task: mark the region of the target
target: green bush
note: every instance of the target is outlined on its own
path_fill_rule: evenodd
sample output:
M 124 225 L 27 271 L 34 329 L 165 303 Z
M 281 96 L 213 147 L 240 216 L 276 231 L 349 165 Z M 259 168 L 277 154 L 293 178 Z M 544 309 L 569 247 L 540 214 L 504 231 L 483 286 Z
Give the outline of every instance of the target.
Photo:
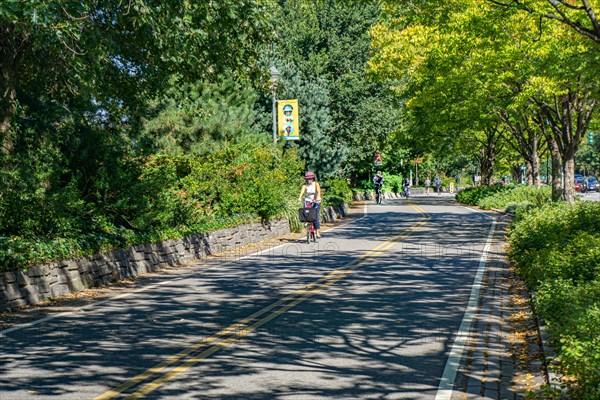
M 509 235 L 509 256 L 531 290 L 536 313 L 546 322 L 557 352 L 559 371 L 576 379 L 567 383 L 574 399 L 597 399 L 600 393 L 600 204 L 593 202 L 581 202 L 574 205 L 549 203 L 531 210 L 523 215 L 512 224 Z
M 383 188 L 384 193 L 390 192 L 395 193 L 400 193 L 402 190 L 403 177 L 400 175 L 395 175 L 384 173 L 383 174 L 385 181 Z
M 477 205 L 485 209 L 504 209 L 510 204 L 531 204 L 536 207 L 538 207 L 551 201 L 551 187 L 544 187 L 538 188 L 534 186 L 514 186 L 510 185 L 506 190 L 501 190 L 488 195 L 478 200 Z
M 451 177 L 447 177 L 443 176 L 442 178 L 441 176 L 442 183 L 442 187 L 447 188 L 449 188 L 450 184 L 453 184 L 456 189 L 456 179 Z
M 587 282 L 595 279 L 600 276 L 600 233 L 592 234 L 588 232 L 578 232 L 562 243 L 548 243 L 546 247 L 533 251 L 529 250 L 525 255 L 521 255 L 519 269 L 527 284 L 534 289 L 544 282 L 562 279 L 574 282 Z M 512 254 L 515 249 L 511 249 Z
M 547 204 L 526 214 L 511 227 L 509 256 L 525 277 L 528 285 L 533 288 L 547 275 L 553 277 L 557 276 L 552 266 L 556 266 L 571 279 L 576 278 L 570 271 L 590 269 L 585 265 L 599 265 L 598 257 L 579 258 L 579 253 L 592 256 L 591 252 L 597 252 L 599 247 L 600 229 L 600 203 L 592 202 L 580 202 L 573 206 L 566 204 Z
M 0 231 L 0 269 L 26 268 L 32 265 L 58 260 L 79 257 L 119 247 L 177 238 L 194 233 L 228 227 L 254 220 L 266 220 L 287 214 L 289 200 L 296 201 L 302 183 L 299 175 L 302 165 L 294 151 L 283 153 L 271 146 L 246 141 L 231 144 L 223 149 L 201 156 L 153 155 L 136 159 L 138 178 L 130 180 L 125 192 L 112 203 L 112 207 L 95 208 L 94 204 L 85 201 L 75 185 L 68 185 L 51 196 L 39 196 L 44 202 L 36 202 L 38 209 L 47 204 L 47 217 L 61 228 L 43 229 L 41 214 L 32 219 L 32 228 L 26 230 L 27 220 L 22 218 L 18 230 L 27 234 L 16 234 L 6 229 Z M 50 207 L 48 198 L 58 204 Z M 6 203 L 1 203 L 0 208 L 4 213 Z
M 456 201 L 464 204 L 473 205 L 478 205 L 481 200 L 485 198 L 493 195 L 497 193 L 509 190 L 510 188 L 509 186 L 505 186 L 501 184 L 497 184 L 490 186 L 478 186 L 474 187 L 466 188 L 460 191 L 456 196 Z
M 323 198 L 323 205 L 326 206 L 342 206 L 346 203 L 347 203 L 345 199 L 339 196 L 326 194 Z
M 505 211 L 509 213 L 515 214 L 517 219 L 522 218 L 526 213 L 537 207 L 529 201 L 523 201 L 521 202 L 511 202 L 506 205 Z
M 349 186 L 347 180 L 343 179 L 328 179 L 322 187 L 324 194 L 324 198 L 330 198 L 330 199 L 334 197 L 342 199 L 342 204 L 350 202 L 352 199 L 352 190 Z
M 557 364 L 559 371 L 566 375 L 577 378 L 575 385 L 571 387 L 573 398 L 582 399 L 597 399 L 600 394 L 600 281 L 597 280 L 578 285 L 568 280 L 559 279 L 557 280 L 544 282 L 534 294 L 533 301 L 537 313 L 545 322 L 558 354 Z

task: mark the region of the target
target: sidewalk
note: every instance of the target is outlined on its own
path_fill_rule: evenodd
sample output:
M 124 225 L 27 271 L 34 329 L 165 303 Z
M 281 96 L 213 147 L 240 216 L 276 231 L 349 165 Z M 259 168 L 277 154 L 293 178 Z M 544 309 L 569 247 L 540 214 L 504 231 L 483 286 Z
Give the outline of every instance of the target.
M 499 215 L 497 228 L 489 254 L 489 258 L 479 300 L 479 309 L 471 331 L 472 335 L 464 354 L 454 387 L 453 400 L 472 400 L 476 399 L 513 400 L 526 398 L 528 391 L 539 392 L 541 386 L 546 384 L 546 370 L 537 323 L 531 312 L 528 294 L 523 283 L 515 275 L 508 264 L 504 250 L 506 244 L 504 240 L 505 230 L 510 220 Z

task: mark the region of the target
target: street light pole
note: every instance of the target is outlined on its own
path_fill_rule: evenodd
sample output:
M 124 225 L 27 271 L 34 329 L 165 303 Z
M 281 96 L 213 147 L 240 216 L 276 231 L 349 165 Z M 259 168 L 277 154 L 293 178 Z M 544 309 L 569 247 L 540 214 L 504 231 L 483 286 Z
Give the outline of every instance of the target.
M 272 87 L 272 125 L 273 143 L 276 144 L 277 140 L 277 134 L 276 101 L 276 95 L 277 87 L 280 76 L 279 72 L 275 66 L 270 67 L 271 78 L 270 82 Z

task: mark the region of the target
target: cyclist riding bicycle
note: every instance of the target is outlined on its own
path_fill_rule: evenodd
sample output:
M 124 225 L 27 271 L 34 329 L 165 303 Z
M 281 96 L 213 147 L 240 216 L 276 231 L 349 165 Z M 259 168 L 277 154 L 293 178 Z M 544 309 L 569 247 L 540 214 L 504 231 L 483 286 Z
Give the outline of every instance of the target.
M 320 224 L 319 215 L 321 199 L 321 189 L 319 184 L 316 180 L 316 177 L 313 171 L 308 171 L 304 176 L 305 182 L 302 186 L 298 201 L 302 202 L 304 197 L 305 203 L 309 202 L 311 207 L 317 209 L 317 218 L 314 225 L 316 232 L 316 237 L 320 239 Z
M 377 195 L 377 199 L 376 197 L 377 204 L 381 204 L 382 190 L 383 185 L 385 181 L 381 171 L 377 171 L 377 175 L 373 178 L 373 182 Z
M 410 194 L 410 190 L 411 184 L 410 180 L 408 178 L 404 180 L 403 185 L 403 193 L 406 198 L 408 198 Z

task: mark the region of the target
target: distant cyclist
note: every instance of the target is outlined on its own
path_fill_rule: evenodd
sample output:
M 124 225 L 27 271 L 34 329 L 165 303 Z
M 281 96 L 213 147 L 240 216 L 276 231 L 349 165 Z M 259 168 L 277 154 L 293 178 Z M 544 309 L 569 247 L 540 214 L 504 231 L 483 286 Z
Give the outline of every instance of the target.
M 373 179 L 373 184 L 375 188 L 375 190 L 377 194 L 377 204 L 381 204 L 382 190 L 383 185 L 385 181 L 381 171 L 377 171 L 376 175 Z
M 410 194 L 410 190 L 411 184 L 410 180 L 407 177 L 403 182 L 403 193 L 406 198 L 408 198 Z

